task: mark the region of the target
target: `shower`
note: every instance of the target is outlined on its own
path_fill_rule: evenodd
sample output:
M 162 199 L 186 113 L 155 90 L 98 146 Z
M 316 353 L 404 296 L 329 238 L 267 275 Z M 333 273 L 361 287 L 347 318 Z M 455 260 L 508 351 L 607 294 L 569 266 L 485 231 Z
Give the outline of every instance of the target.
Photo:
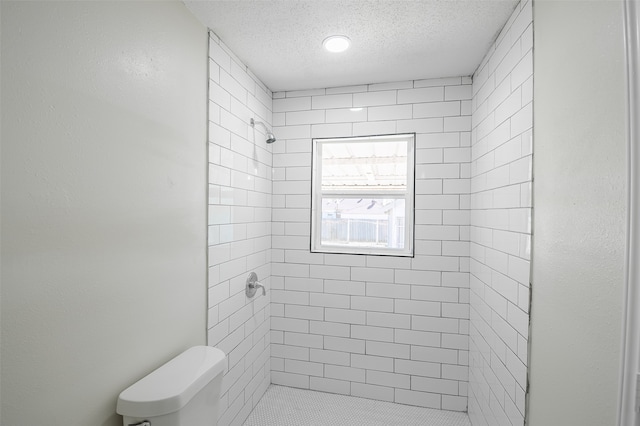
M 255 125 L 261 125 L 265 128 L 266 132 L 266 142 L 267 144 L 271 144 L 275 142 L 276 140 L 275 136 L 272 132 L 263 122 L 257 121 L 256 121 L 252 118 L 251 117 L 250 122 L 251 126 L 255 128 Z

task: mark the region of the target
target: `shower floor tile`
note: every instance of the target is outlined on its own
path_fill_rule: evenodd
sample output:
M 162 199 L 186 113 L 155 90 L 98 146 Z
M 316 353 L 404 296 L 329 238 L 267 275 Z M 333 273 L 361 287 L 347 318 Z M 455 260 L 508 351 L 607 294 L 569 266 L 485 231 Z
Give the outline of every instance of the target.
M 471 426 L 467 414 L 463 413 L 430 409 L 348 396 L 286 387 L 274 385 L 270 385 L 265 394 L 246 420 L 243 426 L 305 426 L 309 425 L 324 426 L 380 425 L 425 426 Z

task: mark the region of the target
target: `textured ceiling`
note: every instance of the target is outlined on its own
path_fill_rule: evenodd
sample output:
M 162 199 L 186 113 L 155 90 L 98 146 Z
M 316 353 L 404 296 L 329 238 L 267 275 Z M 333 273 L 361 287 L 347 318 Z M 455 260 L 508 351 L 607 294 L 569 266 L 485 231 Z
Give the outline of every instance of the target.
M 227 46 L 273 91 L 308 89 L 453 76 L 467 76 L 472 74 L 517 4 L 517 0 L 488 1 L 484 0 L 344 0 L 340 1 L 318 0 L 281 0 L 191 1 L 185 0 L 185 4 L 200 21 L 216 33 Z M 338 55 L 323 51 L 322 42 L 326 37 L 336 34 L 347 35 L 352 41 L 351 49 Z

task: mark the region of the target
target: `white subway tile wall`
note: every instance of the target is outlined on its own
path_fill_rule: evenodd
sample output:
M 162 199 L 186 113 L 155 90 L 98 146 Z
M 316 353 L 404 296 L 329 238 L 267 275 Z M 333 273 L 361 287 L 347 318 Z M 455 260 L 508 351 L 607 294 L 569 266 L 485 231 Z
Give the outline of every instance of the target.
M 229 355 L 229 367 L 225 374 L 219 424 L 241 425 L 271 383 L 453 411 L 468 410 L 474 426 L 522 425 L 526 390 L 531 226 L 532 92 L 532 0 L 520 3 L 472 78 L 458 77 L 287 92 L 271 93 L 213 33 L 210 40 L 208 244 L 209 248 L 208 343 L 224 350 Z M 364 135 L 416 132 L 415 258 L 310 253 L 311 138 Z M 244 292 L 246 275 L 253 270 L 268 287 L 267 295 L 248 300 Z M 278 142 L 267 146 L 262 128 L 252 129 L 248 122 L 252 117 L 273 127 Z
M 209 100 L 209 199 L 208 213 L 209 279 L 208 344 L 222 349 L 228 356 L 228 368 L 223 378 L 219 425 L 241 425 L 258 402 L 270 384 L 270 290 L 265 297 L 259 291 L 252 300 L 245 296 L 245 283 L 248 272 L 255 271 L 261 281 L 269 287 L 270 275 L 272 172 L 272 154 L 265 140 L 264 129 L 256 126 L 255 133 L 249 123 L 251 117 L 270 125 L 272 118 L 272 94 L 235 56 L 215 35 L 211 34 L 209 52 L 210 81 Z M 297 329 L 294 323 L 276 323 L 275 326 Z M 301 367 L 295 363 L 286 365 L 295 370 Z
M 533 42 L 532 1 L 521 1 L 473 77 L 471 170 L 470 285 L 470 336 L 469 415 L 474 426 L 524 425 L 525 393 L 527 386 L 527 351 L 529 316 L 529 273 L 531 230 L 532 93 L 533 81 L 532 46 Z
M 467 409 L 468 372 L 470 216 L 471 106 L 472 88 L 469 76 L 441 79 L 275 93 L 273 97 L 273 121 L 278 142 L 273 145 L 273 200 L 271 301 L 272 383 L 440 409 L 463 411 Z M 356 136 L 416 132 L 416 201 L 415 258 L 310 253 L 311 138 Z

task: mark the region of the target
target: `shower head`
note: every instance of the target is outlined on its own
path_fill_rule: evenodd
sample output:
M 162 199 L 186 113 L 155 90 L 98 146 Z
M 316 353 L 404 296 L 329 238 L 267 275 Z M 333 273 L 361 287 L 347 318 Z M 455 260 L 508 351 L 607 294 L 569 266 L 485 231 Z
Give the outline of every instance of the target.
M 269 132 L 268 132 L 266 136 L 267 136 L 266 143 L 269 144 L 273 143 L 277 140 L 276 139 L 273 133 Z
M 275 142 L 276 140 L 275 136 L 272 132 L 263 122 L 257 121 L 255 121 L 252 117 L 250 120 L 251 127 L 255 127 L 255 125 L 260 125 L 264 127 L 266 131 L 266 142 L 267 144 L 271 144 Z

